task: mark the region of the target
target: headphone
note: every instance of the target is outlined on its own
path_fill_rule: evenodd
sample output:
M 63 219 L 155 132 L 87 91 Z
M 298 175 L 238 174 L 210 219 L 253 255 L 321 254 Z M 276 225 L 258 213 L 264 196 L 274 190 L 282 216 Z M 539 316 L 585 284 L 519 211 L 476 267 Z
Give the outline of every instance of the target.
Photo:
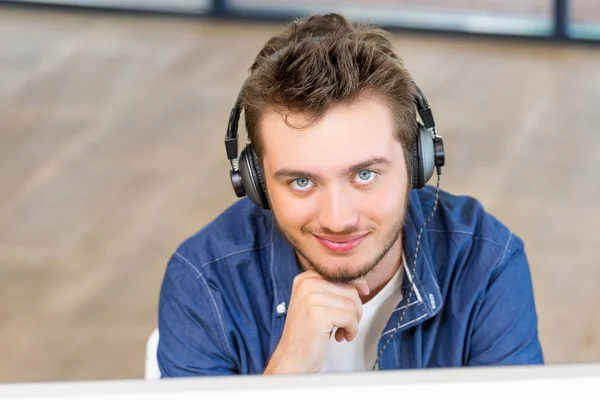
M 251 143 L 247 144 L 238 157 L 238 125 L 242 110 L 241 103 L 242 89 L 239 93 L 234 106 L 231 111 L 225 138 L 225 144 L 227 157 L 231 164 L 230 177 L 235 194 L 240 198 L 246 195 L 256 204 L 265 209 L 270 209 L 265 180 L 260 163 Z M 414 99 L 420 119 L 415 137 L 408 151 L 409 165 L 409 181 L 411 189 L 420 189 L 429 181 L 435 169 L 437 169 L 437 174 L 441 175 L 441 168 L 445 162 L 445 152 L 442 138 L 436 134 L 435 123 L 429 102 L 419 87 L 412 81 L 418 95 Z

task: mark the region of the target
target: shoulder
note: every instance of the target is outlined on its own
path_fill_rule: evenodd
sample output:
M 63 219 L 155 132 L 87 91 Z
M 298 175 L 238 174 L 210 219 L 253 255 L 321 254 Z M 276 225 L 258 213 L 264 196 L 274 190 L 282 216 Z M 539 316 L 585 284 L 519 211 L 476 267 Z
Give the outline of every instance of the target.
M 258 207 L 247 198 L 243 198 L 230 205 L 215 218 L 181 243 L 175 250 L 167 265 L 166 276 L 172 275 L 182 279 L 186 279 L 192 276 L 198 279 L 211 280 L 217 275 L 229 275 L 241 264 L 252 264 L 256 266 L 260 257 L 260 252 L 270 246 L 273 222 L 270 212 Z
M 436 213 L 429 226 L 428 231 L 439 231 L 459 235 L 463 234 L 487 241 L 502 246 L 513 236 L 513 232 L 484 206 L 479 200 L 471 196 L 454 194 L 440 189 Z M 432 210 L 435 197 L 435 188 L 427 187 L 417 192 L 414 197 L 418 202 L 417 209 L 424 214 L 425 219 Z
M 477 199 L 471 196 L 453 194 L 440 189 L 436 211 L 426 229 L 430 251 L 443 256 L 444 261 L 436 257 L 447 266 L 452 265 L 459 271 L 468 266 L 473 270 L 476 266 L 477 272 L 488 278 L 499 271 L 514 254 L 524 252 L 524 245 L 523 240 L 493 214 Z M 411 195 L 413 218 L 422 224 L 431 215 L 436 194 L 436 188 L 428 186 Z
M 432 277 L 439 289 L 444 310 L 435 321 L 440 323 L 438 334 L 453 338 L 456 349 L 465 365 L 486 365 L 539 363 L 543 358 L 537 337 L 537 324 L 532 279 L 523 241 L 510 228 L 487 210 L 481 202 L 471 196 L 457 195 L 440 190 L 437 210 L 423 236 L 426 270 L 424 278 Z M 436 193 L 435 188 L 427 187 L 412 195 L 414 203 L 411 207 L 411 219 L 426 220 L 431 213 Z
M 229 206 L 214 219 L 181 243 L 175 253 L 186 257 L 196 266 L 203 268 L 217 261 L 241 254 L 258 250 L 269 245 L 272 221 L 270 212 L 259 208 L 246 197 Z

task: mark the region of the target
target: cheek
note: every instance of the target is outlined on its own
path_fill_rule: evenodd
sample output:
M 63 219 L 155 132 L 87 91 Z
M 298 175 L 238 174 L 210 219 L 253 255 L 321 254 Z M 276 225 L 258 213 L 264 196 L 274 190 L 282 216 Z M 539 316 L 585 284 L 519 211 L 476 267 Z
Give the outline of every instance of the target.
M 383 225 L 388 224 L 393 224 L 401 215 L 406 205 L 406 184 L 398 180 L 391 179 L 384 179 L 371 191 L 361 198 L 361 214 L 365 217 L 378 223 Z
M 280 188 L 275 188 L 269 191 L 269 195 L 272 211 L 276 215 L 278 223 L 285 229 L 289 230 L 298 229 L 307 224 L 314 218 L 314 202 L 309 198 L 300 198 L 294 196 Z

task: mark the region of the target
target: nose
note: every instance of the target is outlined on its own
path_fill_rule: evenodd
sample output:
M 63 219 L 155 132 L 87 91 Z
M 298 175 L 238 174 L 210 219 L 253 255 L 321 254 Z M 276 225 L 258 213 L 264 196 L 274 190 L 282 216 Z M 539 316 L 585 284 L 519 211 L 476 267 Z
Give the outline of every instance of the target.
M 334 233 L 351 233 L 358 224 L 359 220 L 359 215 L 353 203 L 351 195 L 343 190 L 339 189 L 330 188 L 322 192 L 320 201 L 319 222 L 322 229 Z

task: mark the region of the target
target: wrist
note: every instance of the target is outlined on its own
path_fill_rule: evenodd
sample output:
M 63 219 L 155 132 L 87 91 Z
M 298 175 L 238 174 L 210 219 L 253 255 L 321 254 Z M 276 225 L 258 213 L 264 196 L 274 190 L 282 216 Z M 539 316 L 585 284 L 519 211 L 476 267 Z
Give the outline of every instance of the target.
M 280 342 L 271 357 L 262 375 L 294 374 L 302 374 L 314 372 L 318 372 L 319 368 L 315 370 L 304 364 L 308 357 L 298 354 L 289 347 L 284 345 L 284 343 Z
M 269 361 L 262 375 L 294 374 L 301 373 L 300 368 L 298 368 L 298 364 L 286 356 L 281 354 L 281 352 L 276 349 Z

